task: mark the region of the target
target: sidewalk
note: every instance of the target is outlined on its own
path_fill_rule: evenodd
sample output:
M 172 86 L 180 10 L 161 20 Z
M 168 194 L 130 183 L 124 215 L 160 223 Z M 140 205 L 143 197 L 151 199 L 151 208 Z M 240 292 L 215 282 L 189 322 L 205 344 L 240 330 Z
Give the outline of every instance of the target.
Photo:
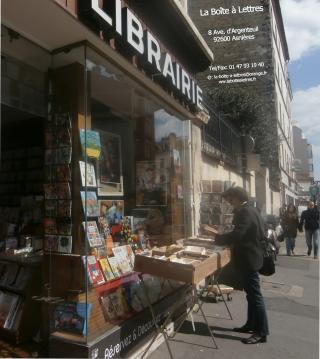
M 270 277 L 261 277 L 262 287 L 268 313 L 270 332 L 268 343 L 255 345 L 245 345 L 240 342 L 240 338 L 244 338 L 249 335 L 233 332 L 231 328 L 240 326 L 245 323 L 247 305 L 244 293 L 240 291 L 234 291 L 232 301 L 227 302 L 234 319 L 230 320 L 223 302 L 215 303 L 205 303 L 203 307 L 210 325 L 213 330 L 219 348 L 214 350 L 212 341 L 201 316 L 193 314 L 197 332 L 193 332 L 191 322 L 187 321 L 174 339 L 169 342 L 175 359 L 190 359 L 194 358 L 205 359 L 213 358 L 226 359 L 248 359 L 248 355 L 252 359 L 318 359 L 319 355 L 318 343 L 319 333 L 319 261 L 307 256 L 305 240 L 303 234 L 296 239 L 296 255 L 288 257 L 283 242 L 276 266 L 276 274 Z M 150 359 L 163 359 L 170 358 L 166 345 L 162 344 L 158 349 L 149 356 Z

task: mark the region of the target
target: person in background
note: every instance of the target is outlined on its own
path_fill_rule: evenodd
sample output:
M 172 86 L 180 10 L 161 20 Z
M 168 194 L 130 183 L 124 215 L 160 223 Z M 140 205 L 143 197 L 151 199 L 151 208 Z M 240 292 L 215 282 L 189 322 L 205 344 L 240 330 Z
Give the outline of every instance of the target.
M 264 300 L 261 292 L 258 272 L 261 268 L 263 263 L 263 252 L 260 244 L 264 231 L 264 226 L 263 221 L 258 211 L 248 204 L 248 194 L 241 187 L 233 187 L 225 191 L 223 196 L 234 208 L 233 231 L 225 234 L 218 234 L 215 238 L 216 245 L 232 245 L 232 259 L 236 268 L 243 278 L 244 289 L 247 295 L 248 309 L 247 316 L 247 320 L 244 326 L 232 330 L 243 333 L 253 333 L 249 338 L 242 339 L 243 344 L 250 344 L 265 343 L 269 334 L 267 315 Z
M 281 225 L 283 229 L 286 246 L 287 255 L 290 256 L 291 254 L 294 255 L 295 241 L 297 234 L 299 223 L 297 211 L 296 207 L 291 203 L 292 204 L 289 204 L 281 219 Z
M 307 253 L 309 257 L 312 252 L 312 247 L 314 251 L 314 259 L 318 259 L 318 252 L 319 230 L 319 212 L 313 201 L 309 201 L 308 208 L 302 212 L 299 225 L 299 229 L 302 233 L 303 224 L 305 231 L 305 235 L 308 251 Z

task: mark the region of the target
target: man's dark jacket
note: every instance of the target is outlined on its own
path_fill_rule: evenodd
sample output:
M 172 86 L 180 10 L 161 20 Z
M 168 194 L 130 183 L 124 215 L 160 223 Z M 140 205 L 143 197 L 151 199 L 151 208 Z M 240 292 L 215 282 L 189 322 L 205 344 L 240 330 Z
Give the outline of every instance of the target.
M 319 227 L 319 212 L 316 206 L 313 208 L 307 208 L 309 209 L 303 211 L 301 215 L 299 227 L 299 230 L 302 230 L 303 222 L 306 230 L 310 230 L 314 231 L 318 229 Z
M 264 233 L 264 228 L 262 218 L 256 209 L 246 204 L 244 204 L 234 212 L 234 217 L 233 221 L 234 229 L 232 232 L 216 236 L 216 243 L 219 245 L 233 245 L 232 256 L 232 260 L 236 268 L 242 271 L 257 271 L 261 269 L 263 262 L 263 251 L 260 242 Z

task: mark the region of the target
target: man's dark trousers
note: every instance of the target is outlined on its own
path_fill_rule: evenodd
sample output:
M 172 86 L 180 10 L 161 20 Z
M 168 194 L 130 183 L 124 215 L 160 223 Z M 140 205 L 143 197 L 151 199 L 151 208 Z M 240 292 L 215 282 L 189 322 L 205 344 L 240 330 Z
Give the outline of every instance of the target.
M 261 336 L 269 335 L 268 320 L 267 321 L 266 309 L 263 297 L 261 293 L 259 276 L 257 272 L 243 272 L 244 285 L 244 289 L 247 295 L 248 309 L 248 316 L 246 326 L 247 326 L 253 329 L 253 331 Z

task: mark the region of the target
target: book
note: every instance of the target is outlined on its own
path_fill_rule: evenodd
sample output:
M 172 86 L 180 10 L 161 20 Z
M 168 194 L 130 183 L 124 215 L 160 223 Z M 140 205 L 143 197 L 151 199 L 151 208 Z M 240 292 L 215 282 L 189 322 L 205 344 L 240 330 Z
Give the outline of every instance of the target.
M 45 218 L 44 221 L 44 233 L 47 234 L 56 234 L 57 232 L 57 223 L 55 218 Z
M 90 191 L 84 192 L 86 191 L 81 191 L 81 196 L 84 214 L 85 212 L 88 217 L 98 217 L 99 215 L 99 209 L 97 197 L 96 192 Z
M 69 182 L 66 182 L 62 183 L 58 183 L 56 184 L 56 188 L 57 198 L 60 199 L 70 199 L 71 197 L 71 191 Z
M 63 331 L 72 332 L 77 334 L 81 334 L 86 335 L 87 333 L 87 324 L 86 324 L 89 320 L 92 308 L 92 303 L 74 302 L 65 302 L 58 305 L 54 310 L 53 318 L 54 320 L 54 329 Z
M 57 192 L 56 185 L 54 184 L 44 184 L 44 188 L 45 198 L 47 200 L 53 199 L 57 199 Z
M 129 309 L 128 310 L 128 305 L 126 301 L 125 296 L 123 292 L 123 289 L 120 285 L 116 291 L 109 294 L 109 297 L 113 305 L 115 311 L 117 315 L 117 317 L 121 318 L 125 318 L 127 316 Z
M 86 236 L 89 243 L 90 247 L 102 246 L 103 244 L 100 234 L 98 230 L 97 223 L 94 221 L 87 221 L 87 225 L 86 227 L 86 222 L 83 222 L 83 226 L 85 231 L 87 231 Z
M 112 270 L 114 277 L 117 278 L 121 276 L 121 272 L 120 271 L 118 262 L 116 257 L 108 257 L 108 261 Z
M 105 319 L 107 322 L 111 322 L 117 319 L 117 313 L 109 295 L 105 295 L 100 297 L 100 300 L 103 312 Z
M 57 233 L 60 235 L 72 235 L 72 225 L 71 218 L 65 218 L 59 217 L 61 218 L 57 218 Z
M 128 256 L 128 252 L 126 246 L 117 246 L 119 247 L 114 247 L 112 250 L 116 259 L 117 259 L 118 265 L 119 268 L 122 274 L 124 274 L 132 271 L 133 267 L 131 267 L 131 265 L 130 260 Z
M 105 283 L 105 280 L 99 265 L 97 261 L 95 256 L 83 256 L 82 258 L 85 265 L 87 265 L 87 271 L 89 282 L 94 286 L 100 285 Z
M 58 213 L 58 209 L 57 202 L 56 200 L 48 200 L 46 201 L 45 202 L 45 216 L 48 217 L 57 217 Z
M 56 174 L 55 175 L 56 180 L 60 182 L 66 182 L 71 181 L 71 172 L 69 164 L 62 164 L 57 166 L 56 165 L 55 170 Z
M 46 235 L 44 238 L 44 250 L 49 251 L 58 251 L 58 236 L 54 235 Z
M 134 266 L 134 264 L 135 256 L 131 246 L 130 245 L 126 245 L 127 255 L 128 258 L 130 263 L 131 270 L 133 270 Z
M 68 200 L 59 200 L 58 203 L 56 202 L 58 205 L 58 209 L 57 213 L 58 217 L 71 217 L 72 213 L 72 202 Z
M 72 153 L 72 147 L 62 147 L 55 150 L 56 155 L 55 158 L 55 162 L 53 163 L 60 164 L 69 164 L 71 163 Z
M 72 253 L 72 236 L 59 236 L 58 239 L 58 251 L 61 253 Z
M 80 141 L 82 149 L 83 154 L 85 157 L 85 153 L 88 157 L 96 158 L 100 158 L 101 149 L 101 145 L 100 136 L 99 132 L 90 130 L 80 129 Z
M 108 261 L 107 258 L 101 258 L 98 260 L 102 271 L 105 277 L 106 281 L 108 281 L 115 278 L 113 274 L 112 270 Z
M 81 178 L 81 182 L 83 187 L 87 186 L 88 187 L 96 187 L 97 185 L 95 173 L 95 169 L 93 164 L 89 163 L 86 164 L 84 161 L 79 161 L 80 170 Z M 85 173 L 86 171 L 86 175 Z

